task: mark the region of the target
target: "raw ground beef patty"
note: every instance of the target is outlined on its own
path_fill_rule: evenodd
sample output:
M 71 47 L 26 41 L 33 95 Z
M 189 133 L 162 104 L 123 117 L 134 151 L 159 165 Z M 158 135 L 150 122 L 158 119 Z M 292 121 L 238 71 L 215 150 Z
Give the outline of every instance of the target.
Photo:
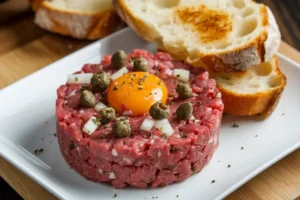
M 168 89 L 168 104 L 170 108 L 170 115 L 168 119 L 175 131 L 170 137 L 162 137 L 161 131 L 153 128 L 149 131 L 141 131 L 140 127 L 143 121 L 149 114 L 141 116 L 127 116 L 132 130 L 130 137 L 116 138 L 111 132 L 113 122 L 98 127 L 96 131 L 89 135 L 82 131 L 84 124 L 93 116 L 97 117 L 98 113 L 92 108 L 81 108 L 80 103 L 80 94 L 81 84 L 66 84 L 59 87 L 57 91 L 58 97 L 56 103 L 57 131 L 59 146 L 64 158 L 70 166 L 87 179 L 98 182 L 106 182 L 117 188 L 122 188 L 129 185 L 139 188 L 165 186 L 172 183 L 182 181 L 201 170 L 210 160 L 218 145 L 220 123 L 222 118 L 223 106 L 220 94 L 213 79 L 209 79 L 208 73 L 202 69 L 189 67 L 186 63 L 179 61 L 173 61 L 169 55 L 161 52 L 153 54 L 143 50 L 134 50 L 133 53 L 127 55 L 128 60 L 126 66 L 130 72 L 133 68 L 131 58 L 143 57 L 147 59 L 150 67 L 149 73 L 155 74 L 164 82 Z M 179 98 L 175 90 L 176 84 L 180 81 L 172 75 L 174 68 L 186 69 L 190 70 L 189 83 L 193 91 L 193 97 L 183 100 Z M 112 74 L 117 71 L 111 66 L 110 61 L 111 56 L 105 56 L 103 61 L 99 64 L 85 64 L 79 73 L 95 73 L 102 70 Z M 191 102 L 193 106 L 193 118 L 183 121 L 176 120 L 175 111 L 182 102 Z M 106 102 L 105 91 L 103 94 L 94 93 L 96 100 Z

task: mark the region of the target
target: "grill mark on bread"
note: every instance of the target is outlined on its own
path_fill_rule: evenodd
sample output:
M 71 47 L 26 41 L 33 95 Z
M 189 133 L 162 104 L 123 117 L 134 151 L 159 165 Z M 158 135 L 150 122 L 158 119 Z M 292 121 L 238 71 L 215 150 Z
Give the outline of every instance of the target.
M 210 9 L 203 5 L 199 7 L 181 7 L 175 10 L 175 13 L 179 20 L 183 23 L 190 26 L 196 32 L 199 34 L 201 42 L 207 43 L 219 40 L 226 37 L 228 33 L 232 31 L 232 22 L 228 14 L 219 10 Z

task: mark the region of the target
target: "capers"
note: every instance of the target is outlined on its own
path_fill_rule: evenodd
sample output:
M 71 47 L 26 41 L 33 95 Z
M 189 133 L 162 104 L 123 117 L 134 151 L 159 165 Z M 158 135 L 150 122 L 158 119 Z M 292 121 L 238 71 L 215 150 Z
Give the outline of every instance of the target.
M 137 71 L 148 72 L 149 70 L 149 66 L 148 62 L 145 58 L 141 57 L 140 57 L 134 60 L 133 68 L 133 71 Z
M 112 129 L 112 133 L 117 137 L 121 138 L 126 137 L 131 135 L 131 129 L 130 125 L 128 121 L 124 119 L 120 119 L 118 120 L 113 124 Z
M 161 120 L 169 117 L 169 111 L 168 107 L 164 104 L 160 102 L 157 102 L 153 104 L 150 108 L 149 113 L 152 118 L 157 120 Z
M 106 107 L 108 108 L 104 108 L 100 110 L 99 115 L 100 120 L 102 124 L 105 124 L 112 120 L 114 120 L 116 117 L 116 113 L 114 109 L 110 107 Z
M 88 90 L 83 90 L 81 93 L 80 98 L 80 102 L 81 106 L 85 107 L 89 107 L 90 108 L 95 106 L 96 102 L 96 100 L 92 92 Z
M 107 73 L 103 72 L 99 72 L 95 74 L 94 74 L 92 78 L 91 77 L 91 81 L 92 91 L 95 92 L 101 92 L 105 90 L 108 86 L 110 83 L 110 75 Z
M 192 90 L 190 86 L 188 85 L 190 84 L 185 83 L 181 82 L 183 83 L 179 83 L 176 87 L 176 91 L 178 94 L 180 98 L 186 99 L 192 96 Z
M 111 58 L 111 63 L 114 68 L 119 69 L 125 66 L 127 58 L 127 56 L 125 52 L 121 50 L 119 50 L 113 54 Z
M 190 118 L 191 118 L 191 117 L 193 113 L 193 107 L 191 103 L 184 103 L 182 104 L 178 107 L 176 111 L 176 115 L 179 120 L 186 120 Z

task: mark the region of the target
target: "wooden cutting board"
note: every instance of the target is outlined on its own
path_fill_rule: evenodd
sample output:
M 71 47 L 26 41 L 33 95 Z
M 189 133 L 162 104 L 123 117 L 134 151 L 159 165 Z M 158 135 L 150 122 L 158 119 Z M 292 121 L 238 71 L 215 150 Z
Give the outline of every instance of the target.
M 40 29 L 33 24 L 33 14 L 23 7 L 27 6 L 25 1 L 11 1 L 4 6 L 0 7 L 0 15 L 1 13 L 0 23 L 0 89 L 11 84 L 20 79 L 28 75 L 90 43 L 90 41 L 82 41 L 68 38 L 46 32 Z M 278 200 L 285 199 L 294 199 L 300 195 L 300 150 L 297 150 L 271 167 L 260 174 L 233 193 L 227 198 L 228 200 L 245 199 L 255 200 L 264 199 Z M 25 199 L 57 199 L 52 195 L 34 181 L 25 175 L 5 160 L 0 157 L 0 175 Z M 285 43 L 283 41 L 279 51 L 300 64 L 300 53 Z

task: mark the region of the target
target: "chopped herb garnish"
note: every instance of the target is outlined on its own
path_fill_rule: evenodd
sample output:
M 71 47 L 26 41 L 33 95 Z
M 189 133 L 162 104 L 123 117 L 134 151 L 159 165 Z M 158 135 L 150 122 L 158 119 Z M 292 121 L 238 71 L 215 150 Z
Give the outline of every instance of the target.
M 171 106 L 175 103 L 171 101 L 169 103 L 170 107 Z
M 286 113 L 282 113 L 283 117 L 285 114 Z
M 239 125 L 235 123 L 231 126 L 234 128 L 239 128 Z
M 176 77 L 180 77 L 180 74 L 177 74 Z
M 118 86 L 116 84 L 113 88 L 113 91 L 117 91 L 118 90 Z
M 138 88 L 138 90 L 142 90 L 143 88 L 143 86 L 139 85 Z
M 37 155 L 44 151 L 42 147 L 41 149 L 37 149 L 33 152 Z
M 117 196 L 117 194 L 114 194 L 113 198 L 116 198 Z
M 78 77 L 75 77 L 75 81 L 77 82 L 78 81 Z
M 258 137 L 258 135 L 255 135 L 255 137 Z
M 241 147 L 241 150 L 245 149 L 243 148 L 245 147 Z
M 133 161 L 133 165 L 135 165 L 138 161 L 138 159 L 136 159 Z
M 154 74 L 155 76 L 159 76 L 157 75 L 159 74 L 157 70 Z
M 164 134 L 161 134 L 161 137 L 165 139 L 167 139 L 168 138 L 166 134 L 162 133 Z
M 177 193 L 176 197 L 178 198 L 179 196 Z
M 196 167 L 194 167 L 196 166 L 192 167 L 192 171 L 195 172 L 196 171 Z
M 102 135 L 101 134 L 100 139 L 104 139 L 106 136 L 107 135 Z
M 71 142 L 69 146 L 70 151 L 71 150 L 75 148 L 75 146 L 74 142 Z
M 211 183 L 215 183 L 217 181 L 213 180 L 212 179 Z
M 195 102 L 197 103 L 194 105 L 199 106 L 202 104 L 200 102 Z
M 226 166 L 229 168 L 232 166 L 230 165 Z
M 183 138 L 187 138 L 187 135 L 184 133 L 179 133 L 182 139 Z
M 123 87 L 126 83 L 126 81 L 123 81 L 122 84 Z
M 54 135 L 54 137 L 58 136 L 55 134 L 57 133 L 52 134 Z

